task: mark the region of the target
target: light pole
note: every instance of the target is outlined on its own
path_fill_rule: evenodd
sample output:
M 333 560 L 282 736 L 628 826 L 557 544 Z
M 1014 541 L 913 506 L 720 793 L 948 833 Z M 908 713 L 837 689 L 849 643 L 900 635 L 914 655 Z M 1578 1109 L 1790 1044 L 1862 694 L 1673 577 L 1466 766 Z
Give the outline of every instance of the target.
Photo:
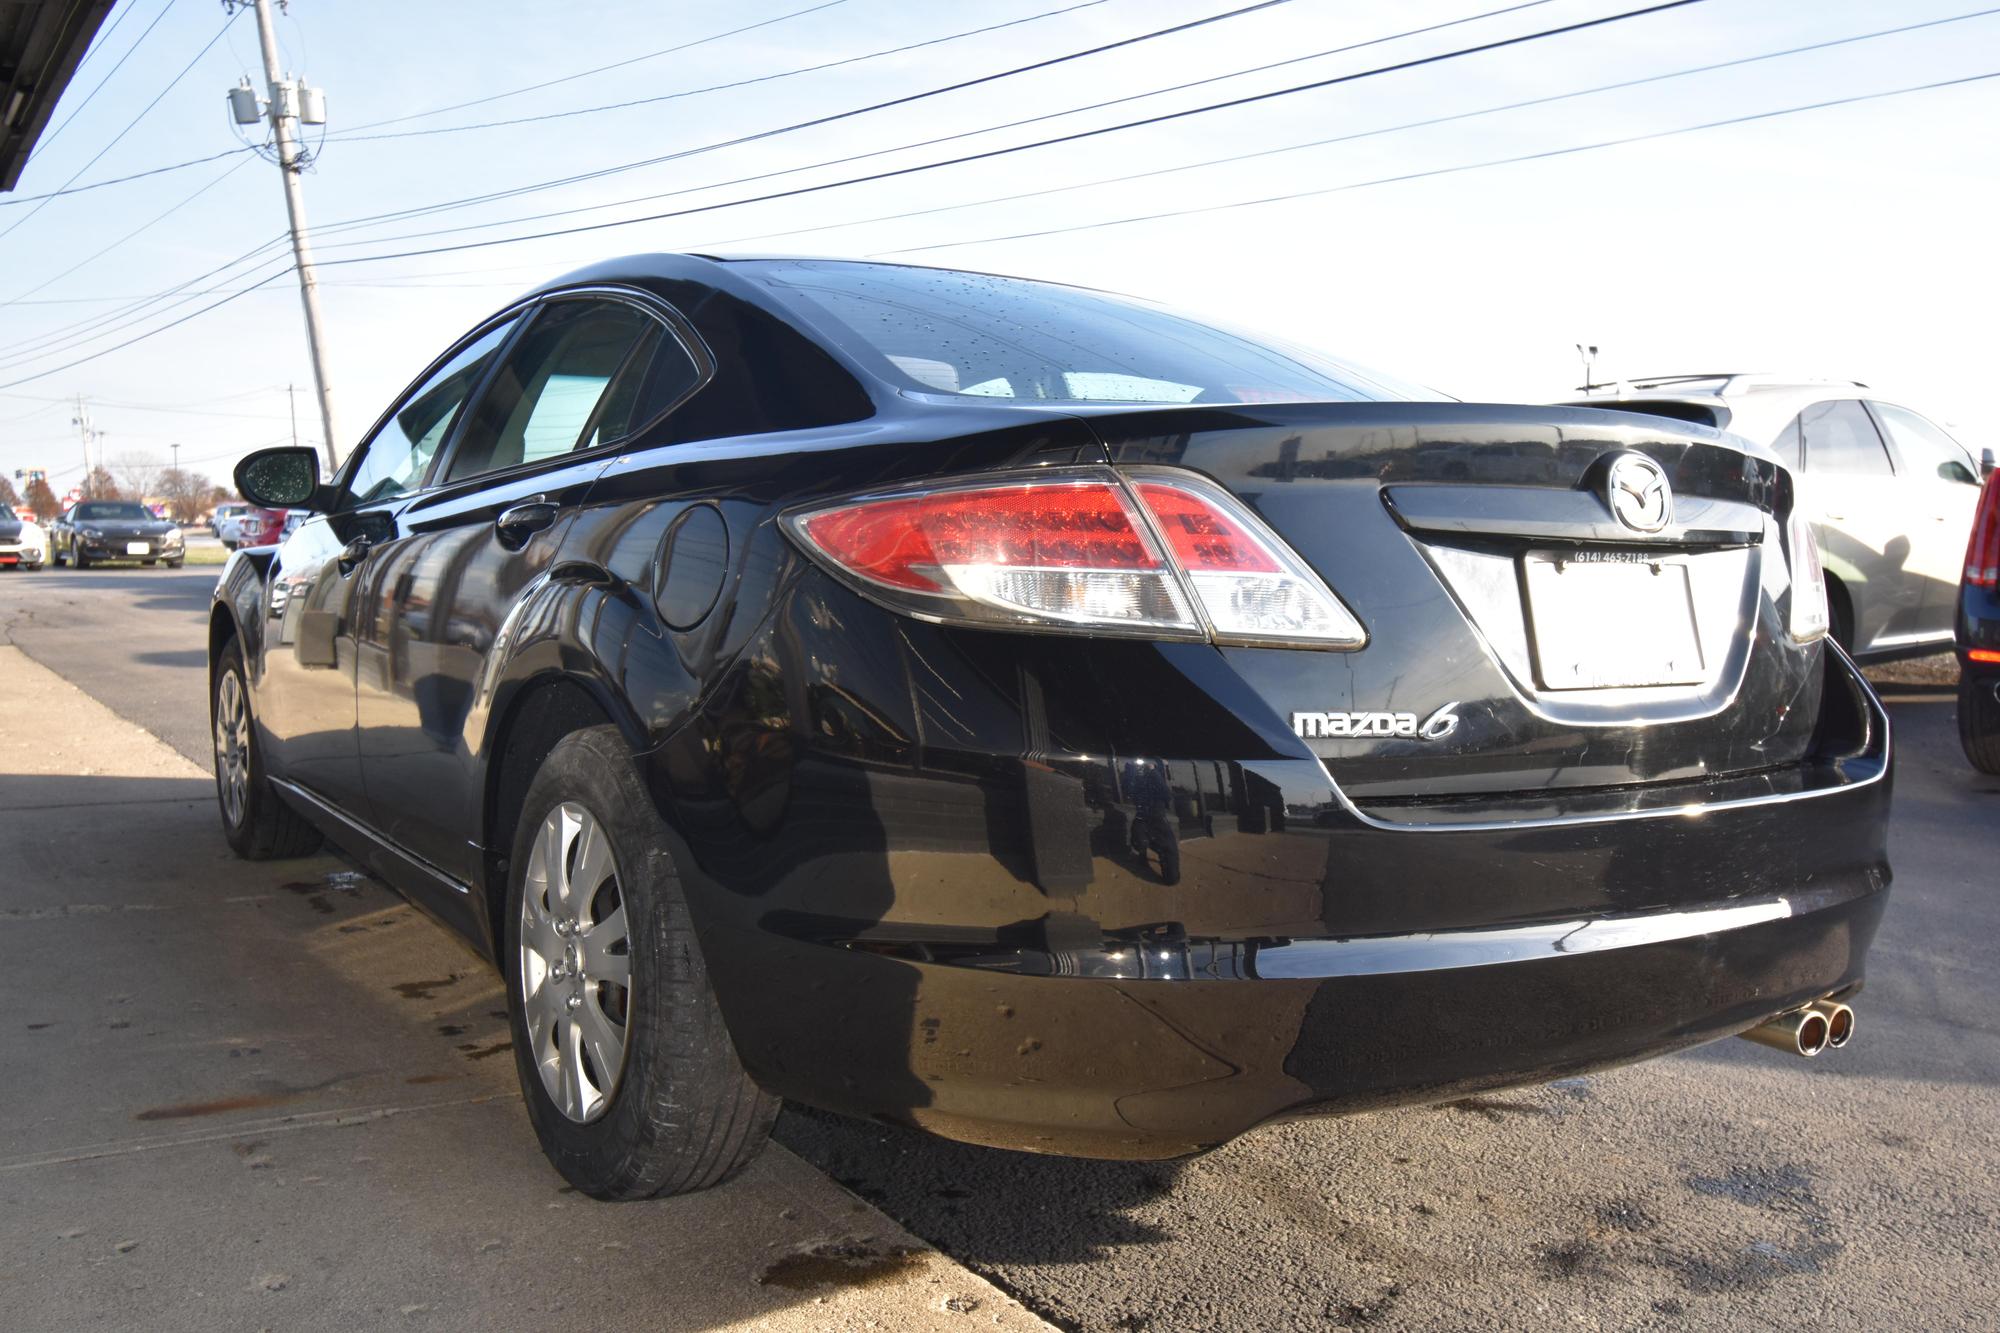
M 297 138 L 297 125 L 325 123 L 324 91 L 282 77 L 270 0 L 223 0 L 224 7 L 232 12 L 247 3 L 256 14 L 269 102 L 262 104 L 247 79 L 229 94 L 232 113 L 237 124 L 251 124 L 267 117 L 273 131 L 285 194 L 292 243 L 324 433 L 323 446 L 328 474 L 338 469 L 338 439 L 318 294 L 300 178 L 308 157 Z
M 1595 386 L 1594 363 L 1599 351 L 1598 345 L 1593 344 L 1587 345 L 1579 343 L 1575 346 L 1584 368 L 1584 381 L 1583 389 L 1587 392 Z

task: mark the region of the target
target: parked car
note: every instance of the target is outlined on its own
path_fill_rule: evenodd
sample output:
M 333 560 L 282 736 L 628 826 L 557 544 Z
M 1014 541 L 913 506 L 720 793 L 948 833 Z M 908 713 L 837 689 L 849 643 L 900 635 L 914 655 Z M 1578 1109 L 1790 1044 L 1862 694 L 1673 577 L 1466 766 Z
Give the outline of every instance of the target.
M 24 519 L 9 510 L 0 509 L 0 568 L 18 568 L 38 570 L 44 567 L 47 554 L 47 539 L 43 529 L 31 519 Z
M 1961 743 L 1969 761 L 1982 772 L 2000 774 L 2000 473 L 1987 476 L 1965 559 L 1955 640 L 1961 667 L 1958 708 Z
M 209 517 L 209 526 L 212 534 L 232 549 L 235 544 L 231 529 L 232 521 L 253 507 L 244 502 L 226 502 L 216 506 Z
M 82 500 L 54 520 L 50 533 L 50 549 L 56 565 L 71 564 L 80 570 L 95 564 L 128 561 L 179 568 L 185 559 L 184 536 L 173 520 L 158 518 L 136 501 Z
M 500 966 L 527 1109 L 551 1162 L 584 1193 L 618 1199 L 713 1185 L 754 1154 L 783 1098 L 992 1146 L 1147 1159 L 1201 1151 L 1274 1118 L 1438 1100 L 1629 1061 L 1744 1031 L 1803 1055 L 1843 1042 L 1887 889 L 1888 721 L 1847 654 L 1828 644 L 1822 578 L 1788 469 L 1713 428 L 1627 413 L 1446 402 L 1335 360 L 1098 292 L 989 275 L 870 263 L 652 255 L 601 264 L 552 284 L 482 322 L 423 372 L 323 486 L 309 448 L 256 452 L 234 474 L 244 496 L 314 512 L 279 548 L 231 556 L 210 609 L 212 712 L 222 830 L 245 858 L 295 855 L 330 837 Z M 1459 480 L 1433 480 L 1436 453 L 1466 464 Z
M 1921 413 L 1876 394 L 1858 381 L 1812 381 L 1756 374 L 1667 376 L 1628 381 L 1593 392 L 1582 404 L 1684 420 L 1724 429 L 1771 449 L 1796 475 L 1825 566 L 1835 639 L 1858 660 L 1873 661 L 1947 650 L 1952 638 L 1958 586 L 1958 561 L 1971 526 L 1983 466 L 1966 447 Z

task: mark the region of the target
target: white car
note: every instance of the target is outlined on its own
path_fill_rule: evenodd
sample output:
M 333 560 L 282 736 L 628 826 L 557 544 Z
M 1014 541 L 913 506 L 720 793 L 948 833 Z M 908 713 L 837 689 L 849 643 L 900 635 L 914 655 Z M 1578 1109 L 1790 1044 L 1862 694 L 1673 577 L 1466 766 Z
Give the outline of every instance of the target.
M 232 550 L 245 543 L 241 525 L 245 518 L 255 512 L 255 506 L 240 502 L 229 502 L 217 506 L 212 515 L 210 525 L 212 531 L 225 547 Z
M 1922 413 L 1890 401 L 1857 381 L 1817 381 L 1757 374 L 1710 374 L 1623 381 L 1614 386 L 1592 386 L 1575 405 L 1668 417 L 1723 429 L 1774 451 L 1798 479 L 1799 495 L 1813 526 L 1827 577 L 1833 637 L 1857 659 L 1876 660 L 1949 649 L 1953 642 L 1959 580 L 1984 472 L 1991 469 L 1991 454 L 1980 459 Z
M 23 519 L 4 509 L 0 509 L 0 567 L 17 567 L 32 570 L 44 569 L 48 556 L 48 545 L 45 530 L 32 519 Z

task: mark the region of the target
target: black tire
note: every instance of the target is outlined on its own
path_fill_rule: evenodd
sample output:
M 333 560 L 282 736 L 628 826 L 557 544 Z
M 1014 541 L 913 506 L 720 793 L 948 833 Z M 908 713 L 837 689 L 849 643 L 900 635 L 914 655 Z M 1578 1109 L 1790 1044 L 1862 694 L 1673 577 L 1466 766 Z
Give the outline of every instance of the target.
M 75 568 L 79 571 L 88 569 L 90 564 L 88 556 L 82 549 L 72 549 L 72 562 Z
M 241 752 L 248 769 L 241 809 L 233 820 L 226 792 L 224 746 L 217 720 L 227 678 L 233 680 L 248 715 L 249 698 L 240 645 L 232 639 L 224 648 L 213 666 L 211 696 L 211 731 L 216 751 L 215 766 L 219 814 L 227 842 L 238 856 L 253 862 L 306 856 L 319 848 L 322 840 L 318 831 L 278 795 L 268 780 L 253 717 Z
M 531 1120 L 549 1161 L 578 1191 L 603 1200 L 628 1200 L 693 1192 L 723 1183 L 749 1163 L 766 1142 L 781 1102 L 756 1086 L 739 1061 L 711 987 L 662 821 L 643 788 L 628 749 L 615 727 L 602 726 L 573 733 L 555 745 L 530 785 L 513 840 L 502 959 L 517 1069 Z M 566 802 L 582 806 L 609 836 L 628 933 L 631 988 L 627 995 L 623 1069 L 600 1114 L 582 1122 L 566 1117 L 545 1086 L 528 1031 L 521 977 L 524 885 L 536 838 L 547 815 Z
M 166 568 L 175 570 L 179 569 L 183 566 L 184 560 L 179 558 L 174 559 L 168 559 L 163 562 Z
M 1990 774 L 2000 774 L 2000 697 L 1996 697 L 1996 691 L 2000 691 L 2000 678 L 1974 675 L 1962 669 L 1958 697 L 1958 722 L 1961 744 L 1968 761 L 1979 771 Z

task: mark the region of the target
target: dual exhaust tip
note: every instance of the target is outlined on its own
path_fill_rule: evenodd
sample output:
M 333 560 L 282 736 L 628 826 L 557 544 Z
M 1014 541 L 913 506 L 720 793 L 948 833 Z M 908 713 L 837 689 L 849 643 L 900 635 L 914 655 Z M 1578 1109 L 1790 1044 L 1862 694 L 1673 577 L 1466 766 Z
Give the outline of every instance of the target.
M 1848 1044 L 1854 1033 L 1854 1011 L 1846 1004 L 1827 998 L 1777 1016 L 1740 1034 L 1743 1038 L 1805 1058 L 1817 1056 L 1824 1050 L 1841 1048 Z

